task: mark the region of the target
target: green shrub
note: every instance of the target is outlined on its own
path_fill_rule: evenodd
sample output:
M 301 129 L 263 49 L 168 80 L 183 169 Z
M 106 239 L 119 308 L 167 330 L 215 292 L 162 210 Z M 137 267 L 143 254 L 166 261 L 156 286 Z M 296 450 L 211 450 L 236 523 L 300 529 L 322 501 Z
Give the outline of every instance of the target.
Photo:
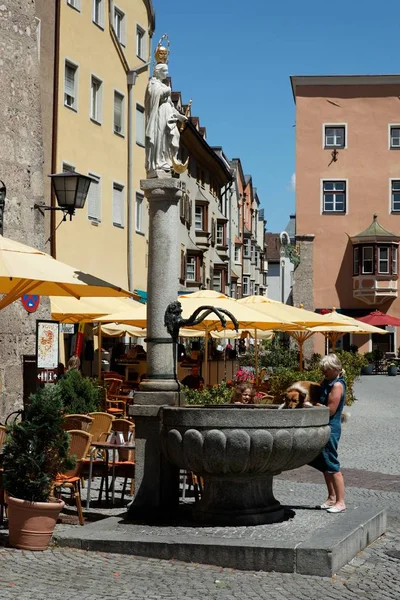
M 98 411 L 101 405 L 102 391 L 100 387 L 95 381 L 81 375 L 79 371 L 75 370 L 71 370 L 61 379 L 56 386 L 59 391 L 64 408 L 65 414 L 85 414 L 89 412 L 93 412 Z
M 210 388 L 206 388 L 202 390 L 197 390 L 191 389 L 185 386 L 182 386 L 182 390 L 185 394 L 185 404 L 190 405 L 219 404 L 225 404 L 230 403 L 234 390 L 223 381 L 223 382 Z
M 32 395 L 23 421 L 14 423 L 7 427 L 7 436 L 4 448 L 4 485 L 7 493 L 14 497 L 24 500 L 38 502 L 47 502 L 52 489 L 52 484 L 58 474 L 74 467 L 75 461 L 68 456 L 69 446 L 69 435 L 64 429 L 64 421 L 61 398 L 57 385 L 50 385 Z
M 347 386 L 346 401 L 346 405 L 350 405 L 355 401 L 354 388 L 354 383 L 360 376 L 362 368 L 368 365 L 368 359 L 363 355 L 356 353 L 344 351 L 337 351 L 337 355 L 343 366 L 345 372 L 344 377 Z
M 283 367 L 291 369 L 297 368 L 299 364 L 299 360 L 298 351 L 286 342 L 278 338 L 271 340 L 263 341 L 259 349 L 258 358 L 258 363 L 259 369 L 266 367 L 278 368 Z M 239 355 L 239 360 L 240 366 L 248 366 L 255 367 L 255 355 L 253 346 L 251 346 L 248 352 L 244 355 Z

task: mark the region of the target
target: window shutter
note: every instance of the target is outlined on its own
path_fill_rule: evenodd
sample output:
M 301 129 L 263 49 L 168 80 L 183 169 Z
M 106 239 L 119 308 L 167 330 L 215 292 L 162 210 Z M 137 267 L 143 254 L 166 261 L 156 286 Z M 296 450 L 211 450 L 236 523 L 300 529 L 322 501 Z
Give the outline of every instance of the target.
M 182 196 L 180 199 L 180 217 L 183 221 L 185 218 L 185 196 Z
M 211 244 L 214 245 L 215 245 L 216 237 L 216 223 L 214 218 L 212 218 L 211 221 Z
M 188 225 L 190 229 L 192 225 L 192 202 L 193 201 L 189 200 L 189 216 Z
M 136 142 L 141 145 L 145 146 L 145 127 L 144 110 L 141 106 L 137 105 L 136 108 Z
M 123 114 L 122 116 L 123 108 L 123 97 L 119 93 L 115 92 L 114 95 L 114 132 L 119 133 L 123 132 L 122 124 L 123 126 Z
M 101 191 L 100 178 L 90 173 L 89 172 L 89 176 L 93 178 L 90 184 L 88 195 L 88 219 L 98 222 L 102 221 L 101 220 Z
M 65 93 L 69 95 L 74 96 L 75 88 L 75 69 L 73 66 L 66 64 L 65 69 Z
M 114 184 L 113 189 L 113 224 L 124 228 L 124 187 Z

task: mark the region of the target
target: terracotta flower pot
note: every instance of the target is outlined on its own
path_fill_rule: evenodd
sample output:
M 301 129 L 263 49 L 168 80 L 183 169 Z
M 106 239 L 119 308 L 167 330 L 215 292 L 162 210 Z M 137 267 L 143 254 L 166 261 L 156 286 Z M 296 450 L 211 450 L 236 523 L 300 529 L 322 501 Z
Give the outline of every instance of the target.
M 64 506 L 64 502 L 60 500 L 56 502 L 30 502 L 8 496 L 8 507 L 9 542 L 12 547 L 29 550 L 43 550 L 47 549 L 52 536 L 60 512 Z

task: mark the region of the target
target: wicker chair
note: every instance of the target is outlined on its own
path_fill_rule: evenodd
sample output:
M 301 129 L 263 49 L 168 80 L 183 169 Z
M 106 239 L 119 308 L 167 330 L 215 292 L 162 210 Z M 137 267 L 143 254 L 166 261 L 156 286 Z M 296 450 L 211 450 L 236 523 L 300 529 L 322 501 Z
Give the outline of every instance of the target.
M 92 436 L 92 442 L 102 441 L 106 441 L 109 433 L 110 433 L 114 417 L 110 414 L 106 412 L 93 412 L 89 413 L 89 417 L 92 417 L 93 419 L 88 431 Z
M 87 415 L 79 414 L 71 414 L 65 416 L 65 420 L 64 429 L 68 431 L 73 430 L 80 430 L 88 432 L 90 428 L 94 418 Z
M 122 417 L 122 418 L 126 416 L 126 407 L 129 396 L 126 394 L 121 394 L 123 384 L 123 380 L 120 378 L 113 378 L 109 377 L 104 380 L 106 395 L 106 411 L 110 414 L 117 417 Z
M 84 525 L 84 521 L 82 509 L 80 490 L 80 481 L 84 460 L 88 452 L 92 438 L 91 434 L 81 430 L 71 430 L 69 433 L 71 437 L 69 451 L 70 455 L 75 455 L 77 458 L 75 467 L 69 471 L 59 475 L 54 483 L 54 489 L 60 495 L 63 488 L 69 489 L 73 495 L 77 507 L 80 525 Z

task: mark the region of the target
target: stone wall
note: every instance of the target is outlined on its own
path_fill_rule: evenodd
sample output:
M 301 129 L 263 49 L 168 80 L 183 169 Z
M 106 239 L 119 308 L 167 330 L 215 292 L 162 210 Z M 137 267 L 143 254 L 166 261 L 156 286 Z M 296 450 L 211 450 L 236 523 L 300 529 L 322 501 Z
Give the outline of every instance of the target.
M 41 249 L 45 247 L 44 219 L 41 213 L 33 208 L 34 202 L 43 202 L 43 149 L 40 107 L 39 72 L 34 0 L 2 0 L 0 7 L 0 178 L 8 186 L 4 218 L 4 236 Z M 28 315 L 19 301 L 0 312 L 0 422 L 10 412 L 22 406 L 23 398 L 22 356 L 35 354 L 36 318 L 50 318 L 48 299 L 43 298 L 38 312 Z
M 299 247 L 300 253 L 300 263 L 294 271 L 293 288 L 293 303 L 297 308 L 301 303 L 305 309 L 314 311 L 313 276 L 313 247 L 314 235 L 310 234 L 304 235 L 296 235 L 296 243 Z M 309 358 L 314 351 L 314 340 L 313 337 L 306 341 L 303 347 L 304 351 L 304 358 Z

